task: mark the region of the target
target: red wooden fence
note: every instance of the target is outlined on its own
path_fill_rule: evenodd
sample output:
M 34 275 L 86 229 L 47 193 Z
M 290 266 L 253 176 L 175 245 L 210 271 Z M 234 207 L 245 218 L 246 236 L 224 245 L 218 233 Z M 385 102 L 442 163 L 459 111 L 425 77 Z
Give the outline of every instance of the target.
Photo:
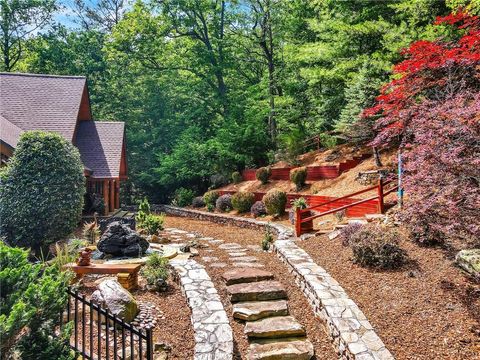
M 332 179 L 338 177 L 344 172 L 358 165 L 363 160 L 369 157 L 371 154 L 364 154 L 360 156 L 356 156 L 352 159 L 342 162 L 338 165 L 309 166 L 307 166 L 307 181 L 316 181 L 324 179 Z M 290 170 L 295 167 L 286 167 L 284 168 L 272 168 L 270 179 L 275 180 L 290 180 Z M 256 169 L 246 169 L 242 171 L 242 177 L 244 181 L 249 181 L 256 180 Z

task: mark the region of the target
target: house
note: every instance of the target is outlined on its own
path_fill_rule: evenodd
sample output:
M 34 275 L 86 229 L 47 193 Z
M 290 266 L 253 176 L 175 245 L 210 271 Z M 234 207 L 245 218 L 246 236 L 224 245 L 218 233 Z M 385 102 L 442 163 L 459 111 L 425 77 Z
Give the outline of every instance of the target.
M 60 134 L 67 140 L 72 142 L 79 150 L 84 167 L 87 193 L 100 195 L 104 200 L 106 214 L 120 207 L 120 181 L 127 179 L 127 169 L 124 122 L 94 121 L 92 115 L 86 78 L 74 76 L 59 76 L 13 73 L 0 73 L 0 151 L 2 164 L 6 163 L 16 148 L 19 137 L 24 131 L 35 130 L 52 131 Z

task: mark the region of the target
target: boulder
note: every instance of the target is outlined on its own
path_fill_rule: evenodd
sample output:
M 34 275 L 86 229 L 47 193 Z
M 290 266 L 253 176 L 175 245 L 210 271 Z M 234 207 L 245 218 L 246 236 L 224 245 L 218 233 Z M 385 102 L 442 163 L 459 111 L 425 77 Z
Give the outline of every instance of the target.
M 148 241 L 128 226 L 119 222 L 111 222 L 108 226 L 106 230 L 101 237 L 97 245 L 98 250 L 105 254 L 116 256 L 135 257 L 140 257 L 144 255 L 149 246 Z
M 137 303 L 131 293 L 124 289 L 116 279 L 107 279 L 99 284 L 96 291 L 91 295 L 91 301 L 94 302 L 107 309 L 113 314 L 123 319 L 127 322 L 131 322 L 136 316 L 138 312 L 138 308 Z
M 470 249 L 466 250 L 463 250 L 457 253 L 455 260 L 458 266 L 474 277 L 480 277 L 480 249 Z

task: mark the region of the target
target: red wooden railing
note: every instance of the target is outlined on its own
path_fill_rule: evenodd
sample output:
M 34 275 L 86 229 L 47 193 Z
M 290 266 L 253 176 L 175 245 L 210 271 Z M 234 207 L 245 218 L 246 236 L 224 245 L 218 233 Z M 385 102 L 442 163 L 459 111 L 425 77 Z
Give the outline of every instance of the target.
M 346 210 L 348 215 L 348 210 L 354 208 L 374 203 L 378 213 L 384 213 L 384 197 L 398 189 L 396 185 L 385 191 L 385 186 L 393 182 L 380 179 L 378 184 L 342 197 L 333 199 L 310 207 L 305 209 L 296 209 L 295 220 L 295 231 L 297 236 L 313 228 L 313 220 L 317 218 L 341 211 Z M 352 197 L 374 190 L 378 191 L 376 195 L 365 199 L 356 199 Z

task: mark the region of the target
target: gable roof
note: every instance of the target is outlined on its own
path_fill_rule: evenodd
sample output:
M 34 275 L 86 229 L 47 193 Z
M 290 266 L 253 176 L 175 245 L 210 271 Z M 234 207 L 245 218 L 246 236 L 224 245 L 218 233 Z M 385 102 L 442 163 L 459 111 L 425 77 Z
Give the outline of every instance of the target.
M 88 102 L 88 93 L 86 89 L 86 78 L 73 76 L 59 76 L 12 73 L 0 73 L 0 115 L 9 122 L 23 131 L 32 130 L 40 130 L 57 132 L 69 141 L 74 141 L 76 126 L 82 103 Z M 89 118 L 91 120 L 91 114 L 89 104 L 87 104 Z
M 82 161 L 85 167 L 92 171 L 91 178 L 109 178 L 122 176 L 121 169 L 122 155 L 124 143 L 124 122 L 96 121 L 81 121 L 78 126 L 76 138 L 76 145 L 80 152 Z
M 9 146 L 13 149 L 16 148 L 18 140 L 20 136 L 23 131 L 18 127 L 7 120 L 0 114 L 0 140 Z

